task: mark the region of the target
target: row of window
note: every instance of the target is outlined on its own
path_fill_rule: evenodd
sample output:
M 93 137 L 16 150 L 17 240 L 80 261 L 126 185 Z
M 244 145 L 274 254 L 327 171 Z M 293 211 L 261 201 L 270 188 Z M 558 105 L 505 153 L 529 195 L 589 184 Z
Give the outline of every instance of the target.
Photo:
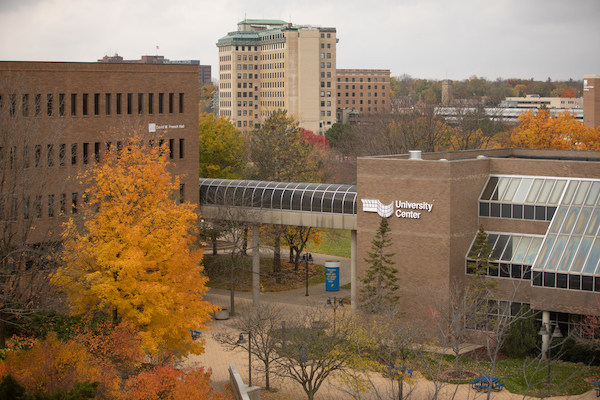
M 0 114 L 3 110 L 5 97 L 7 101 L 8 115 L 13 116 L 19 114 L 25 117 L 33 115 L 38 116 L 44 114 L 48 116 L 58 115 L 64 117 L 69 109 L 71 116 L 84 115 L 111 115 L 113 112 L 118 115 L 123 114 L 141 114 L 145 112 L 152 115 L 155 111 L 159 114 L 168 113 L 174 113 L 176 108 L 180 114 L 184 112 L 184 93 L 158 93 L 155 97 L 155 93 L 90 93 L 72 93 L 68 95 L 60 92 L 56 97 L 54 93 L 49 93 L 44 96 L 40 93 L 31 95 L 26 93 L 19 96 L 16 94 L 0 95 Z
M 45 216 L 49 218 L 71 214 L 77 214 L 80 202 L 80 200 L 86 201 L 85 195 L 81 197 L 78 192 L 72 192 L 70 196 L 66 193 L 62 193 L 58 195 L 52 194 L 45 196 L 40 195 L 32 196 L 25 196 L 20 205 L 14 197 L 10 202 L 10 206 L 3 201 L 0 201 L 0 220 L 16 220 L 22 211 L 22 219 L 41 218 Z M 185 184 L 180 184 L 178 200 L 182 204 L 185 200 Z
M 81 144 L 75 143 L 70 145 L 64 144 L 47 144 L 46 146 L 36 145 L 32 147 L 28 146 L 24 146 L 22 150 L 13 145 L 8 149 L 0 146 L 0 169 L 5 168 L 28 168 L 32 166 L 37 168 L 45 166 L 50 167 L 57 165 L 61 166 L 70 165 L 76 165 L 81 161 L 85 166 L 92 159 L 98 162 L 100 158 L 102 143 L 98 142 L 90 143 L 85 142 Z M 168 139 L 169 151 L 169 155 L 171 159 L 175 158 L 176 143 L 175 139 Z M 184 158 L 184 139 L 180 138 L 178 142 L 178 156 L 180 159 Z M 122 150 L 123 144 L 121 141 L 117 141 L 116 146 L 118 151 Z M 106 142 L 105 145 L 108 152 L 111 148 L 112 142 Z M 162 138 L 159 142 L 160 146 L 165 142 Z M 6 153 L 8 150 L 8 158 Z
M 367 80 L 367 82 L 371 82 L 372 78 L 373 80 L 374 82 L 378 82 L 378 78 L 373 78 L 368 77 Z M 349 78 L 345 76 L 344 80 L 345 82 L 349 82 Z M 356 82 L 356 78 L 352 77 L 354 78 L 351 78 L 351 82 Z M 385 82 L 385 78 L 381 77 L 380 80 L 381 82 Z M 342 81 L 340 77 L 338 77 L 337 81 L 340 82 Z M 359 82 L 363 82 L 363 78 L 359 78 Z
M 531 265 L 516 264 L 510 263 L 506 263 L 490 262 L 491 266 L 487 268 L 486 275 L 495 277 L 516 279 L 531 280 L 532 273 L 531 270 Z M 467 262 L 466 273 L 471 275 L 476 273 L 475 266 L 471 262 Z
M 350 93 L 349 92 L 345 92 L 344 96 L 346 97 L 350 97 Z M 351 96 L 352 97 L 356 97 L 356 93 L 352 91 Z M 378 97 L 378 92 L 373 93 L 373 97 Z M 342 93 L 338 92 L 338 94 L 337 92 L 338 98 L 342 97 Z M 363 97 L 363 92 L 359 92 L 359 97 Z M 367 92 L 367 97 L 371 97 L 371 92 Z M 385 97 L 385 92 L 382 92 L 380 96 Z
M 378 89 L 378 85 L 374 85 L 373 89 L 376 90 Z M 367 85 L 367 90 L 371 90 L 371 85 Z M 350 85 L 346 85 L 345 84 L 345 89 L 348 90 Z M 337 85 L 337 89 L 340 90 L 342 85 Z M 385 85 L 382 85 L 380 89 L 385 90 Z M 351 85 L 352 86 L 352 90 L 355 90 L 356 85 Z M 359 85 L 360 90 L 363 90 L 363 85 Z
M 546 206 L 500 203 L 480 201 L 479 206 L 479 216 L 484 217 L 492 217 L 518 219 L 545 221 L 551 221 L 556 211 L 557 207 L 555 206 Z
M 590 292 L 592 291 L 596 292 L 600 292 L 600 276 L 593 276 L 568 274 L 549 272 L 533 271 L 533 285 L 536 286 L 575 290 Z

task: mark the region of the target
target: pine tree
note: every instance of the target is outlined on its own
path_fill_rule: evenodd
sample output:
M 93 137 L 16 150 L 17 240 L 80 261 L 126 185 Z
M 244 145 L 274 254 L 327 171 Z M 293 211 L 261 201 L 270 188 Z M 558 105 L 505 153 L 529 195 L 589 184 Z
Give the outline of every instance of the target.
M 361 280 L 363 286 L 361 289 L 361 302 L 363 307 L 370 312 L 377 312 L 398 301 L 399 297 L 396 293 L 399 288 L 397 275 L 398 270 L 392 266 L 396 263 L 392 259 L 395 253 L 386 253 L 386 248 L 391 245 L 391 240 L 389 237 L 390 230 L 387 219 L 382 218 L 378 229 L 375 236 L 372 241 L 371 250 L 365 260 L 370 266 Z

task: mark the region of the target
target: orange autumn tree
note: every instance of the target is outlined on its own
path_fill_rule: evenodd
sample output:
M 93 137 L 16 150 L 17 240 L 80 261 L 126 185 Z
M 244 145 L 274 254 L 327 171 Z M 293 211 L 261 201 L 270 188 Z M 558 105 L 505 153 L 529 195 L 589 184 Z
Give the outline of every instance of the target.
M 203 341 L 192 341 L 188 330 L 207 329 L 205 324 L 216 307 L 203 299 L 207 289 L 207 279 L 200 264 L 202 251 L 190 249 L 195 239 L 194 229 L 197 218 L 192 203 L 179 204 L 174 195 L 179 188 L 179 180 L 168 172 L 168 150 L 151 144 L 135 135 L 124 149 L 109 151 L 103 160 L 81 178 L 87 189 L 85 193 L 85 201 L 78 213 L 83 219 L 80 223 L 70 219 L 64 234 L 63 265 L 53 277 L 53 282 L 68 294 L 76 314 L 91 314 L 102 312 L 112 315 L 113 322 L 130 321 L 139 331 L 146 352 L 168 351 L 178 356 L 203 352 Z
M 509 146 L 513 147 L 547 149 L 600 150 L 600 131 L 586 126 L 581 122 L 576 120 L 570 112 L 566 111 L 555 116 L 545 109 L 539 109 L 536 114 L 533 110 L 530 110 L 519 117 L 519 122 L 517 126 L 511 130 Z

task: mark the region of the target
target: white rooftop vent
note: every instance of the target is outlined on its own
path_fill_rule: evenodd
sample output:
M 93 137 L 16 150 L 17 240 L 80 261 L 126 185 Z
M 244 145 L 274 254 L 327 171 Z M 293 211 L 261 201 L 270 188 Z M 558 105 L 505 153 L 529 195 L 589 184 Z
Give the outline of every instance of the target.
M 409 150 L 409 159 L 412 160 L 422 160 L 421 151 L 422 150 Z

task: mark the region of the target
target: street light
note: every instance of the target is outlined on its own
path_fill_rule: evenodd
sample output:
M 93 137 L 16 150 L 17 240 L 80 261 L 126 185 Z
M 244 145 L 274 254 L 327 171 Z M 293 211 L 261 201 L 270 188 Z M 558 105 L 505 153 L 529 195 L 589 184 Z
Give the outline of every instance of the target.
M 546 357 L 548 366 L 547 367 L 547 385 L 550 386 L 551 358 L 551 343 L 552 339 L 557 338 L 562 338 L 563 336 L 557 323 L 555 324 L 549 322 L 547 323 L 542 323 L 539 333 L 539 335 L 548 337 L 547 342 Z
M 306 291 L 305 296 L 309 296 L 308 289 L 308 278 L 309 276 L 308 271 L 308 267 L 309 263 L 312 264 L 313 264 L 314 261 L 311 253 L 304 253 L 302 256 L 301 260 L 305 262 L 306 268 Z
M 237 342 L 237 345 L 242 345 L 246 343 L 246 341 L 244 337 L 244 333 L 248 335 L 248 347 L 249 367 L 249 384 L 250 388 L 252 386 L 251 363 L 251 331 L 247 331 L 249 332 L 241 332 L 239 338 Z
M 343 300 L 342 298 L 338 298 L 334 296 L 335 297 L 328 297 L 327 299 L 326 306 L 328 307 L 332 307 L 334 315 L 333 316 L 333 331 L 335 335 L 336 329 L 336 311 L 338 307 L 343 307 Z

